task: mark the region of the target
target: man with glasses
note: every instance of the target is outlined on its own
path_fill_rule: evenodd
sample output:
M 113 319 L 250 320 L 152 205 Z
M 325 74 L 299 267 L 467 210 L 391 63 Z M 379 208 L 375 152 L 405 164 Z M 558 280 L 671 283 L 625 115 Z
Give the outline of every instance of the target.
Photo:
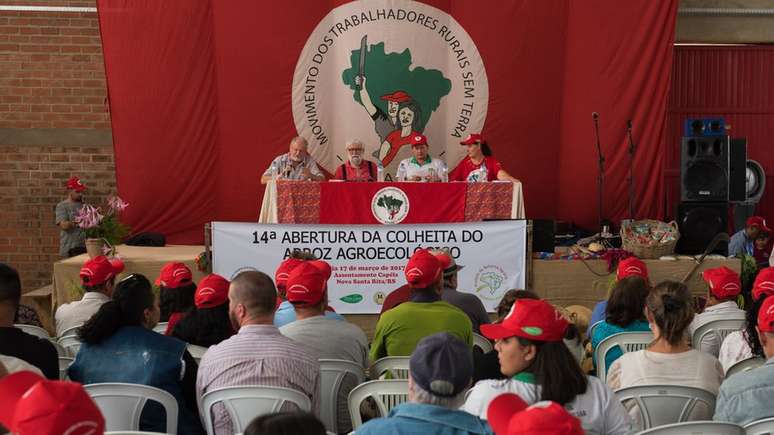
M 339 166 L 335 172 L 334 179 L 346 181 L 359 181 L 363 182 L 372 181 L 378 181 L 378 168 L 376 163 L 363 159 L 364 145 L 359 139 L 355 139 L 346 143 L 346 148 L 348 159 L 345 163 Z
M 291 140 L 288 153 L 283 154 L 275 158 L 272 162 L 269 168 L 266 169 L 261 178 L 261 184 L 265 184 L 273 178 L 289 180 L 318 181 L 323 181 L 325 177 L 314 160 L 309 154 L 307 140 L 301 137 L 296 137 Z

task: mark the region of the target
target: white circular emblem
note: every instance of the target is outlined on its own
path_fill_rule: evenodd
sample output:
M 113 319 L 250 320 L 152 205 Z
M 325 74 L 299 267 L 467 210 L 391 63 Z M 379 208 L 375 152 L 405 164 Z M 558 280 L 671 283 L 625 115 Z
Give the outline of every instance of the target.
M 484 299 L 493 300 L 500 300 L 507 289 L 506 281 L 507 283 L 508 276 L 502 268 L 496 265 L 488 265 L 479 269 L 474 278 L 475 294 Z M 513 306 L 511 312 L 513 312 Z
M 328 171 L 333 172 L 347 157 L 345 142 L 358 138 L 365 143 L 365 159 L 381 161 L 387 172 L 394 176 L 400 160 L 411 157 L 412 137 L 426 135 L 430 155 L 434 158 L 440 155 L 450 168 L 454 168 L 467 151 L 459 145 L 460 139 L 483 129 L 488 107 L 488 82 L 484 65 L 476 45 L 462 26 L 446 12 L 421 2 L 405 0 L 350 1 L 333 9 L 321 20 L 308 38 L 295 67 L 292 88 L 292 110 L 297 133 L 309 140 L 311 156 Z
M 371 208 L 373 216 L 382 224 L 397 224 L 404 220 L 408 213 L 410 205 L 408 196 L 400 189 L 396 187 L 386 187 L 381 189 L 372 197 Z

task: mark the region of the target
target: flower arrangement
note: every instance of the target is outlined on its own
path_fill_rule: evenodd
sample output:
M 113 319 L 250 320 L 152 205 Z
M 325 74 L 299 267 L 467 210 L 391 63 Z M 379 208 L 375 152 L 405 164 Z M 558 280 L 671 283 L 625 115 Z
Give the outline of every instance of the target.
M 84 232 L 87 238 L 103 239 L 110 245 L 115 245 L 120 243 L 130 232 L 130 228 L 120 222 L 118 214 L 130 205 L 117 196 L 110 196 L 107 200 L 107 205 L 105 213 L 101 207 L 95 207 L 89 204 L 85 204 L 80 210 L 75 218 L 75 222 Z

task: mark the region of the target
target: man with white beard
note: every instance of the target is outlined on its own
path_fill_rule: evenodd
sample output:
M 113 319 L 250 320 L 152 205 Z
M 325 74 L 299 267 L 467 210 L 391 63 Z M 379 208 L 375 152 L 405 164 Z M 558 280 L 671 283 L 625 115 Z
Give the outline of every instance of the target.
M 326 178 L 321 172 L 315 161 L 308 153 L 308 142 L 303 137 L 296 137 L 291 140 L 289 147 L 289 152 L 281 155 L 275 158 L 263 174 L 261 178 L 261 183 L 266 184 L 275 175 L 277 179 L 315 181 L 321 181 Z
M 349 181 L 377 181 L 378 173 L 378 168 L 376 163 L 363 159 L 364 145 L 360 140 L 354 139 L 346 143 L 346 149 L 348 156 L 348 161 L 338 167 L 333 178 L 338 180 Z

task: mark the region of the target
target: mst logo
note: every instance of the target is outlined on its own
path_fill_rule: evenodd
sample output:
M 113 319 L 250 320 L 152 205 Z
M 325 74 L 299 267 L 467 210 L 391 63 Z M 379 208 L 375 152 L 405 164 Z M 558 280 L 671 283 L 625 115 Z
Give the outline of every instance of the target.
M 354 138 L 364 141 L 367 159 L 381 163 L 392 176 L 400 161 L 411 156 L 410 138 L 418 134 L 427 135 L 432 157 L 440 156 L 453 168 L 464 155 L 466 150 L 457 143 L 468 134 L 483 129 L 488 106 L 488 82 L 483 62 L 474 42 L 462 26 L 444 11 L 420 2 L 404 0 L 373 0 L 366 2 L 348 2 L 330 11 L 309 36 L 296 65 L 292 87 L 292 108 L 295 125 L 299 134 L 309 140 L 311 155 L 331 173 L 346 157 L 345 142 Z
M 482 298 L 490 300 L 500 300 L 506 288 L 503 284 L 507 279 L 507 275 L 503 269 L 495 265 L 481 267 L 475 277 L 474 283 L 475 289 L 475 293 Z
M 372 197 L 371 208 L 373 216 L 382 224 L 397 224 L 404 220 L 408 213 L 409 209 L 409 200 L 406 194 L 400 189 L 396 187 L 386 187 L 381 189 Z

